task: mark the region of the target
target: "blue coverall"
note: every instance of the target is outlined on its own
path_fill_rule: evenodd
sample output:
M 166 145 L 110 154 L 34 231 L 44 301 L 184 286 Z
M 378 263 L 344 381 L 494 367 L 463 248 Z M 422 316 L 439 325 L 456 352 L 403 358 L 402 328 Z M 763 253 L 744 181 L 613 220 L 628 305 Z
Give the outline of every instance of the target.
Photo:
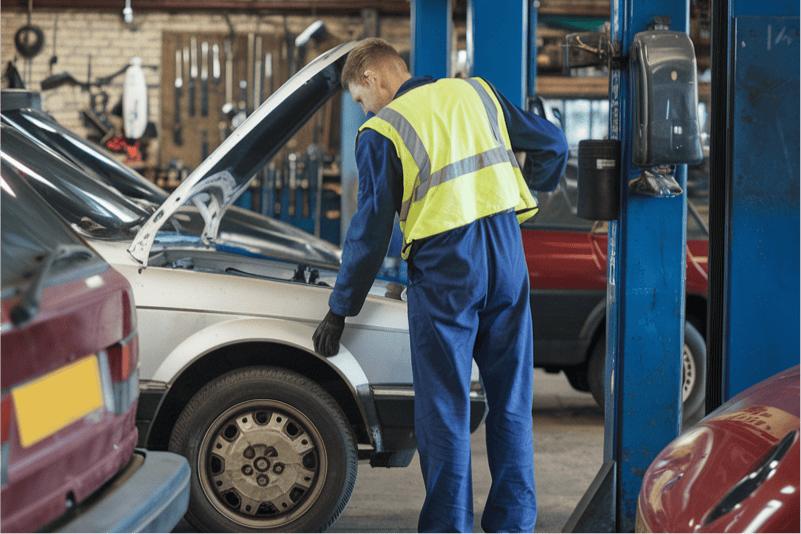
M 532 401 L 533 387 L 533 338 L 529 302 L 529 282 L 519 225 L 513 210 L 480 219 L 461 227 L 415 242 L 409 258 L 408 306 L 415 399 L 415 431 L 427 496 L 417 525 L 420 532 L 472 532 L 473 518 L 469 420 L 470 412 L 469 393 L 473 358 L 480 370 L 490 409 L 486 419 L 487 451 L 492 484 L 481 521 L 484 531 L 533 531 L 537 511 L 533 467 Z M 393 230 L 395 214 L 400 211 L 403 191 L 403 169 L 392 142 L 374 130 L 366 129 L 357 138 L 356 157 L 359 174 L 358 204 L 345 239 L 341 269 L 328 304 L 333 312 L 345 316 L 357 315 L 382 264 Z M 526 152 L 524 175 L 531 189 L 548 192 L 555 188 L 567 162 L 567 146 L 563 132 L 549 122 L 514 105 L 492 87 L 502 106 L 513 150 Z M 435 81 L 432 77 L 413 77 L 401 86 L 395 98 L 421 85 Z

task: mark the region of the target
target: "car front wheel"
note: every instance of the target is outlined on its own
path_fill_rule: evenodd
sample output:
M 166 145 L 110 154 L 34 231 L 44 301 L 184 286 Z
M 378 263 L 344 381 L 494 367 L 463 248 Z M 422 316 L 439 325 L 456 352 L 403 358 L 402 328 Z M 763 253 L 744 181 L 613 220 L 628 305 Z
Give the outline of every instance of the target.
M 199 531 L 220 532 L 305 532 L 324 531 L 334 523 L 348 503 L 355 481 L 358 465 L 355 443 L 347 420 L 333 398 L 315 383 L 298 374 L 285 370 L 266 367 L 255 367 L 231 372 L 209 383 L 192 398 L 179 417 L 171 436 L 169 449 L 188 458 L 192 472 L 189 508 L 185 518 Z
M 703 414 L 703 406 L 705 399 L 706 343 L 699 331 L 691 323 L 685 322 L 685 342 L 682 357 L 682 401 L 683 425 L 695 423 Z M 593 397 L 600 407 L 604 408 L 604 383 L 606 340 L 603 335 L 594 347 L 588 363 L 587 380 Z

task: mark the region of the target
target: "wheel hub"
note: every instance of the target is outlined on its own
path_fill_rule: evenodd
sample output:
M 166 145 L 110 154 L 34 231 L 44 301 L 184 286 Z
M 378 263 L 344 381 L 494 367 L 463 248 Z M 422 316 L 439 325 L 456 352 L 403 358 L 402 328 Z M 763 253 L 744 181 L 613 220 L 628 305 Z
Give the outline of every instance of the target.
M 304 416 L 274 407 L 267 410 L 264 401 L 260 407 L 238 410 L 230 409 L 220 416 L 204 438 L 203 448 L 206 452 L 200 456 L 207 459 L 205 474 L 201 481 L 207 494 L 216 496 L 215 506 L 231 519 L 244 524 L 264 526 L 264 520 L 289 519 L 305 512 L 319 493 L 325 477 L 325 469 L 322 442 L 313 426 Z

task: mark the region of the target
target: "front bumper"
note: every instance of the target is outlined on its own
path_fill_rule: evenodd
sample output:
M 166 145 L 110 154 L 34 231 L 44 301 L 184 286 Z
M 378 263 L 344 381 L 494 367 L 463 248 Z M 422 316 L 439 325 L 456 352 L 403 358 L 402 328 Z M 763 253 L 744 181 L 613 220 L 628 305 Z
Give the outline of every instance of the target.
M 190 469 L 186 459 L 174 453 L 136 449 L 130 461 L 122 471 L 96 494 L 69 514 L 69 518 L 44 530 L 52 532 L 170 532 L 185 514 L 188 506 L 190 483 Z

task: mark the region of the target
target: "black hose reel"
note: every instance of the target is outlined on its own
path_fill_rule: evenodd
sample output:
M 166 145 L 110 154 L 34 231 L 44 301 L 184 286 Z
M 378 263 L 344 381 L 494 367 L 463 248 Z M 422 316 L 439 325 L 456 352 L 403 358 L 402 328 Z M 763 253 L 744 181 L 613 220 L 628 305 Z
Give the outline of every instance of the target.
M 39 27 L 28 24 L 22 27 L 15 33 L 14 40 L 15 47 L 20 55 L 26 59 L 31 59 L 40 53 L 44 44 L 44 33 Z

